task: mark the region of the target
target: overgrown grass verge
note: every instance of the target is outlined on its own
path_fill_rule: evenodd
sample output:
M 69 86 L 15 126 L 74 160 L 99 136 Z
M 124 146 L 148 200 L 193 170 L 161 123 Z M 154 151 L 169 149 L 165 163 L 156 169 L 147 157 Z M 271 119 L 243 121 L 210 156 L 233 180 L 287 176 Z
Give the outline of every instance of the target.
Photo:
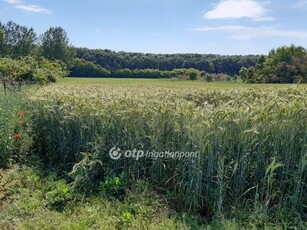
M 75 193 L 71 189 L 68 183 L 52 175 L 45 177 L 40 176 L 40 173 L 32 169 L 25 167 L 16 167 L 5 171 L 1 171 L 0 196 L 0 229 L 72 229 L 169 229 L 188 229 L 191 224 L 197 225 L 197 221 L 190 217 L 184 220 L 167 206 L 167 203 L 150 189 L 148 183 L 139 180 L 127 193 L 123 199 L 118 199 L 103 195 L 91 197 L 85 197 Z
M 275 217 L 268 213 L 262 205 L 256 206 L 252 212 L 242 209 L 236 210 L 234 206 L 229 212 L 229 216 L 217 216 L 209 223 L 203 217 L 176 211 L 169 207 L 168 203 L 163 196 L 157 195 L 146 181 L 139 180 L 129 189 L 126 190 L 126 196 L 119 198 L 105 194 L 106 190 L 100 190 L 100 194 L 95 196 L 83 196 L 78 193 L 74 193 L 69 183 L 53 174 L 46 176 L 42 176 L 41 172 L 24 166 L 15 166 L 9 169 L 0 171 L 0 229 L 31 229 L 35 230 L 48 229 L 64 229 L 62 230 L 81 229 L 184 229 L 231 230 L 242 229 L 304 229 L 304 224 L 301 220 L 293 218 L 291 213 L 280 210 Z
M 25 114 L 24 110 L 25 108 L 23 102 L 24 93 L 20 92 L 9 92 L 5 96 L 1 87 L 0 92 L 0 168 L 3 167 L 3 168 L 8 167 L 17 160 L 21 160 L 28 150 L 29 146 L 32 140 L 28 137 L 29 129 L 28 121 L 29 119 L 29 114 Z

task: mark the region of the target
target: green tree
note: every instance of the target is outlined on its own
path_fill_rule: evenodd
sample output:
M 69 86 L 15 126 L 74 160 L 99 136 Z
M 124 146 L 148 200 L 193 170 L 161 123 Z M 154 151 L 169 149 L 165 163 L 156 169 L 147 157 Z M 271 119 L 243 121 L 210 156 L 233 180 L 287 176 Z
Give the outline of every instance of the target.
M 35 33 L 33 28 L 28 28 L 24 26 L 19 25 L 11 21 L 10 21 L 5 25 L 0 25 L 0 48 L 2 56 L 8 55 L 13 58 L 19 58 L 19 57 L 31 55 L 35 49 L 36 45 L 35 43 L 37 39 L 36 33 Z
M 1 23 L 0 21 L 0 57 L 6 56 L 5 55 L 5 36 L 4 27 Z
M 243 66 L 239 72 L 239 75 L 243 82 L 244 81 L 245 82 L 248 78 L 248 68 L 244 67 Z
M 196 80 L 198 76 L 198 72 L 195 70 L 191 69 L 188 74 L 189 78 L 189 80 Z
M 46 58 L 50 60 L 60 60 L 66 64 L 69 68 L 72 64 L 72 63 L 74 55 L 74 50 L 72 46 L 70 45 L 68 37 L 66 32 L 63 28 L 59 27 L 50 27 L 41 37 L 41 49 L 42 55 Z
M 252 67 L 248 68 L 242 67 L 239 73 L 239 75 L 243 82 L 249 83 L 253 83 L 258 82 L 255 78 L 255 74 L 256 70 L 255 67 Z
M 305 81 L 307 76 L 307 51 L 303 47 L 291 45 L 292 46 L 283 46 L 276 49 L 272 49 L 269 53 L 267 57 L 261 55 L 257 63 L 256 68 L 252 67 L 248 68 L 248 71 L 244 68 L 241 69 L 240 74 L 241 78 L 247 82 L 268 83 L 292 83 L 301 80 Z
M 256 63 L 256 68 L 261 69 L 263 69 L 265 65 L 266 59 L 267 58 L 263 55 L 261 55 L 258 60 L 257 65 Z

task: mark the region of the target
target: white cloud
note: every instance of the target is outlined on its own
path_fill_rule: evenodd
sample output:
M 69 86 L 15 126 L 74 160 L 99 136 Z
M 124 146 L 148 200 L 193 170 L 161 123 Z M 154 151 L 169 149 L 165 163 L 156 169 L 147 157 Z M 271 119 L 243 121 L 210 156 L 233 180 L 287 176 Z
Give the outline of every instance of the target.
M 3 0 L 6 2 L 13 5 L 21 3 L 21 1 L 19 0 Z
M 15 6 L 17 8 L 25 11 L 37 13 L 51 14 L 52 12 L 49 10 L 45 8 L 41 7 L 37 5 L 29 5 L 19 4 Z
M 25 4 L 20 0 L 3 0 L 9 4 L 14 5 L 15 8 L 20 9 L 24 11 L 38 13 L 48 14 L 52 14 L 53 13 L 49 10 L 40 6 L 36 5 L 31 5 Z
M 307 39 L 307 33 L 306 31 L 302 31 L 284 30 L 272 27 L 255 27 L 233 26 L 221 26 L 219 27 L 213 27 L 195 28 L 196 31 L 219 31 L 226 32 L 230 34 L 231 38 L 239 40 L 246 40 L 261 37 L 288 37 L 300 39 Z
M 214 9 L 205 13 L 204 17 L 208 19 L 230 19 L 249 18 L 253 19 L 255 21 L 271 21 L 275 19 L 267 14 L 268 10 L 265 8 L 265 4 L 263 3 L 258 2 L 254 0 L 220 0 L 220 1 L 214 8 Z
M 295 3 L 292 7 L 293 8 L 299 8 L 306 7 L 307 5 L 307 1 L 306 0 L 304 1 L 299 1 Z

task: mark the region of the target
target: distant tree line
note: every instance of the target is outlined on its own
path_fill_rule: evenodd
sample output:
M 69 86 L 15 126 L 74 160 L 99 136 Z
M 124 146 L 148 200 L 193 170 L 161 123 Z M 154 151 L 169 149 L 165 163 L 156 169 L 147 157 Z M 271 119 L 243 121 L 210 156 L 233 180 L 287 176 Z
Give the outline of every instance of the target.
M 276 49 L 271 50 L 267 56 L 261 55 L 245 55 L 247 56 L 235 55 L 229 56 L 209 54 L 157 54 L 122 52 L 117 52 L 105 49 L 98 49 L 76 48 L 70 44 L 66 31 L 60 27 L 51 27 L 44 33 L 38 36 L 35 32 L 34 29 L 19 25 L 11 21 L 4 24 L 0 23 L 0 81 L 30 79 L 35 82 L 50 82 L 54 81 L 60 77 L 67 75 L 77 77 L 103 77 L 132 78 L 184 78 L 193 80 L 198 79 L 204 79 L 208 81 L 235 79 L 239 76 L 244 82 L 251 83 L 283 83 L 306 82 L 307 70 L 307 58 L 306 49 L 302 47 L 293 45 L 289 47 L 284 46 Z M 24 73 L 25 69 L 29 72 Z M 45 79 L 41 78 L 45 75 Z
M 247 67 L 255 66 L 259 56 L 255 55 L 251 55 L 243 56 L 239 55 L 233 56 L 226 56 L 210 54 L 206 55 L 200 54 L 158 54 L 123 52 L 117 52 L 109 50 L 80 48 L 75 48 L 76 58 L 91 62 L 109 70 L 128 69 L 132 70 L 139 69 L 148 69 L 167 70 L 169 71 L 175 69 L 189 69 L 191 68 L 210 73 L 223 73 L 234 76 L 234 75 L 239 74 L 240 69 L 243 67 L 249 68 Z
M 109 70 L 111 69 L 104 68 L 99 65 L 89 61 L 85 61 L 84 59 L 74 58 L 73 66 L 70 70 L 70 75 L 76 77 L 95 77 L 99 78 L 99 77 L 122 78 L 150 78 L 154 79 L 161 78 L 166 78 L 185 77 L 190 78 L 189 75 L 197 75 L 191 78 L 195 80 L 202 74 L 199 70 L 191 68 L 187 69 L 160 70 L 158 69 L 131 69 L 127 68 L 121 69 L 115 69 Z
M 150 69 L 127 69 L 129 68 L 111 70 L 101 67 L 101 66 L 85 60 L 84 59 L 74 58 L 73 66 L 70 70 L 70 75 L 76 77 L 83 77 L 110 78 L 147 78 L 151 79 L 168 78 L 186 79 L 193 80 L 198 80 L 196 79 L 204 80 L 209 82 L 214 81 L 225 81 L 236 80 L 237 76 L 232 77 L 226 74 L 221 74 L 209 73 L 192 68 L 186 69 L 185 68 L 179 69 L 168 70 Z

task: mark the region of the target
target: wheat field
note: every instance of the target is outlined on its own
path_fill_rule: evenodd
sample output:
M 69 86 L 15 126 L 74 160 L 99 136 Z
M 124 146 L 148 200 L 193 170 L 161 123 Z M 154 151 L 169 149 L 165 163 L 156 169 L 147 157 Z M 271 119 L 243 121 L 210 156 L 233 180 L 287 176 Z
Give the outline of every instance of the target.
M 125 172 L 133 179 L 146 178 L 157 187 L 171 192 L 175 205 L 184 210 L 204 212 L 210 215 L 219 213 L 235 204 L 247 208 L 259 203 L 268 208 L 287 207 L 297 210 L 302 213 L 306 212 L 306 201 L 307 132 L 306 89 L 260 89 L 242 88 L 219 90 L 195 89 L 183 89 L 143 86 L 64 84 L 44 87 L 29 98 L 28 105 L 32 112 L 34 139 L 44 160 L 50 165 L 72 177 L 76 188 L 83 190 L 95 187 L 97 182 L 111 172 L 118 174 Z M 122 149 L 137 149 L 161 151 L 167 150 L 176 151 L 198 151 L 198 158 L 167 159 L 161 158 L 154 159 L 144 158 L 138 160 L 131 158 L 121 158 L 115 161 L 110 158 L 108 152 L 114 145 Z

